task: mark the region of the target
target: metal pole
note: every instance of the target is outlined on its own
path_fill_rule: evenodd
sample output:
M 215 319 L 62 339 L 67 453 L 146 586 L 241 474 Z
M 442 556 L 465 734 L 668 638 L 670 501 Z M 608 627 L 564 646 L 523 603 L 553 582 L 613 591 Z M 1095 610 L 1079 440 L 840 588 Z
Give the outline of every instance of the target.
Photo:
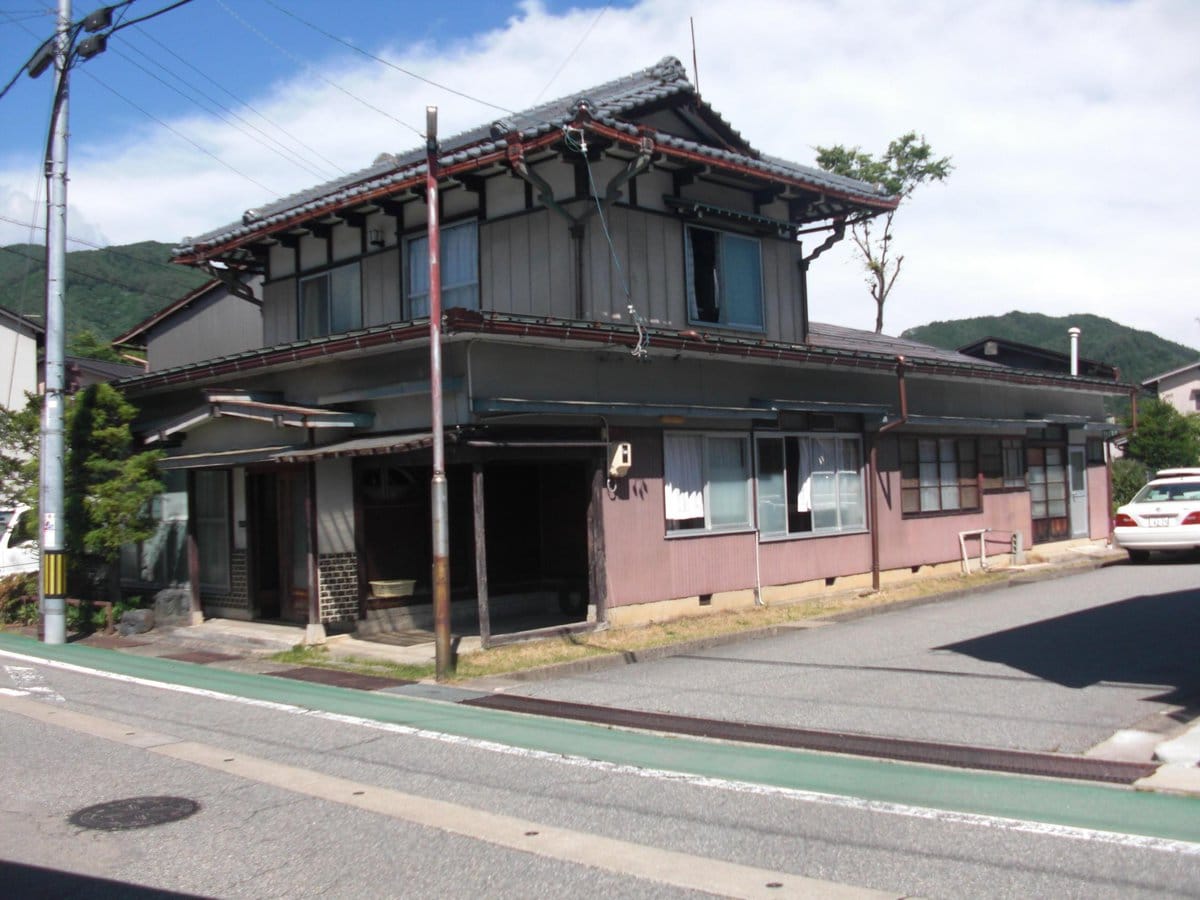
M 451 655 L 447 488 L 445 472 L 442 384 L 441 336 L 440 230 L 437 173 L 437 108 L 430 106 L 426 111 L 427 163 L 426 187 L 427 227 L 429 254 L 430 374 L 431 386 L 431 417 L 433 468 L 431 488 L 433 553 L 432 570 L 433 606 L 435 637 L 435 672 L 437 681 L 443 681 L 453 670 Z
M 64 405 L 65 399 L 63 311 L 65 288 L 66 223 L 67 215 L 68 75 L 69 30 L 71 22 L 71 0 L 59 0 L 56 36 L 54 99 L 50 140 L 46 162 L 47 192 L 47 287 L 45 316 L 44 389 L 40 459 L 41 569 L 41 600 L 44 641 L 49 644 L 64 644 L 66 639 L 66 573 L 64 503 Z

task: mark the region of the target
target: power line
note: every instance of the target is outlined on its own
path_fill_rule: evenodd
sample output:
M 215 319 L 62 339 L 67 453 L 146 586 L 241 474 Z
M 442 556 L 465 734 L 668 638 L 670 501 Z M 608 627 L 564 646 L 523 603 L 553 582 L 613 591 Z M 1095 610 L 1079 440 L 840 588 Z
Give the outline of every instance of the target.
M 136 295 L 161 301 L 165 303 L 173 303 L 177 298 L 167 298 L 147 291 L 142 288 L 102 276 L 80 271 L 76 268 L 71 274 L 78 278 L 82 278 L 122 289 Z M 0 246 L 0 251 L 8 253 L 33 262 L 42 263 L 41 259 L 8 246 Z
M 80 238 L 67 235 L 68 242 L 82 245 L 97 250 L 102 250 L 110 254 L 143 264 L 149 263 L 156 266 L 175 273 L 180 271 L 177 266 L 167 263 L 163 263 L 152 260 L 147 260 L 118 250 L 113 247 L 99 244 Z M 0 221 L 16 225 L 25 226 L 25 223 L 0 214 Z M 31 222 L 28 226 L 30 230 L 45 231 L 45 227 Z
M 221 165 L 273 196 L 280 196 L 278 192 L 238 169 L 184 134 L 151 113 L 141 106 L 126 97 L 101 80 L 92 76 L 85 70 L 80 71 L 88 77 L 162 127 L 169 131 Z
M 377 107 L 345 88 L 320 74 L 311 64 L 287 50 L 245 20 L 221 0 L 217 0 L 218 5 L 231 17 L 241 25 L 266 43 L 298 64 L 302 65 L 322 81 L 359 103 L 411 131 L 422 139 L 426 136 L 418 129 L 406 122 Z
M 481 99 L 428 78 L 373 54 L 327 31 L 279 5 L 272 0 L 264 0 L 268 5 L 327 38 L 410 77 L 462 98 L 511 115 L 516 114 L 513 110 Z
M 577 53 L 601 19 L 610 7 L 606 4 L 599 12 L 585 31 L 579 40 L 556 70 L 549 80 L 535 98 L 532 105 L 536 107 L 549 88 L 554 82 Z
M 202 92 L 179 77 L 163 66 L 143 54 L 144 58 L 160 67 L 216 106 L 218 111 L 214 111 L 138 62 L 127 54 L 114 47 L 108 49 L 150 77 L 207 113 L 214 115 L 265 148 L 273 152 L 317 178 L 328 178 L 327 174 L 315 168 L 254 126 L 246 122 L 232 110 Z M 243 122 L 264 137 L 256 137 L 236 123 L 234 119 Z M 273 142 L 268 143 L 264 138 Z
M 161 49 L 195 72 L 240 105 L 256 115 L 272 127 L 336 171 L 345 173 L 344 169 L 337 163 L 324 156 L 316 149 L 261 112 L 245 99 L 231 91 L 216 80 L 149 33 L 139 29 L 138 33 L 155 44 Z

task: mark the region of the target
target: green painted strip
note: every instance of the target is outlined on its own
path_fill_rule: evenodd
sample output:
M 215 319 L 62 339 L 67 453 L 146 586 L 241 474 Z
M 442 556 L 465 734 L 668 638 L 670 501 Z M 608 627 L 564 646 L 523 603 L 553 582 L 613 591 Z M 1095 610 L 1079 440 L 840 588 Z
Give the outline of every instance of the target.
M 695 739 L 616 730 L 588 723 L 530 716 L 389 694 L 372 693 L 233 671 L 77 645 L 47 645 L 21 636 L 0 633 L 0 649 L 143 679 L 363 718 L 529 749 L 714 778 L 922 807 L 1200 843 L 1200 800 L 1108 786 L 993 773 L 985 773 L 758 746 L 715 743 Z

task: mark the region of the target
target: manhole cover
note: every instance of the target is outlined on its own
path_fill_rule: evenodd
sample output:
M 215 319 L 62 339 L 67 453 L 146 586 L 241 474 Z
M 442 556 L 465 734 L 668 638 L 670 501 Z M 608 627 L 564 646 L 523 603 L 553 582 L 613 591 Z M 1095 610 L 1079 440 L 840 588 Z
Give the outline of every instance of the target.
M 150 796 L 116 800 L 90 806 L 74 813 L 69 820 L 72 824 L 87 829 L 111 831 L 148 827 L 180 820 L 190 816 L 200 809 L 200 804 L 187 798 L 168 796 Z

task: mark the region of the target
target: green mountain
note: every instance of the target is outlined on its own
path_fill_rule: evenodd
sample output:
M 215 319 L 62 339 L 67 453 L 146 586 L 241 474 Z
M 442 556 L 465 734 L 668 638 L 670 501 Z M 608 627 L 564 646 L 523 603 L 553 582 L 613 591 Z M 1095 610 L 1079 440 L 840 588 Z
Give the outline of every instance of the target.
M 1001 316 L 989 316 L 934 322 L 903 331 L 902 337 L 948 349 L 956 349 L 986 337 L 997 337 L 1063 353 L 1069 353 L 1068 328 L 1075 326 L 1081 329 L 1079 356 L 1119 366 L 1123 382 L 1137 384 L 1147 378 L 1198 361 L 1200 350 L 1167 340 L 1147 331 L 1134 329 L 1102 317 L 1086 314 L 1057 317 L 1014 311 Z
M 171 244 L 149 241 L 128 245 L 67 253 L 67 289 L 65 307 L 66 336 L 69 341 L 85 329 L 106 342 L 206 281 L 208 277 L 193 269 L 169 264 Z M 0 305 L 41 322 L 45 295 L 45 247 L 21 244 L 0 247 Z

